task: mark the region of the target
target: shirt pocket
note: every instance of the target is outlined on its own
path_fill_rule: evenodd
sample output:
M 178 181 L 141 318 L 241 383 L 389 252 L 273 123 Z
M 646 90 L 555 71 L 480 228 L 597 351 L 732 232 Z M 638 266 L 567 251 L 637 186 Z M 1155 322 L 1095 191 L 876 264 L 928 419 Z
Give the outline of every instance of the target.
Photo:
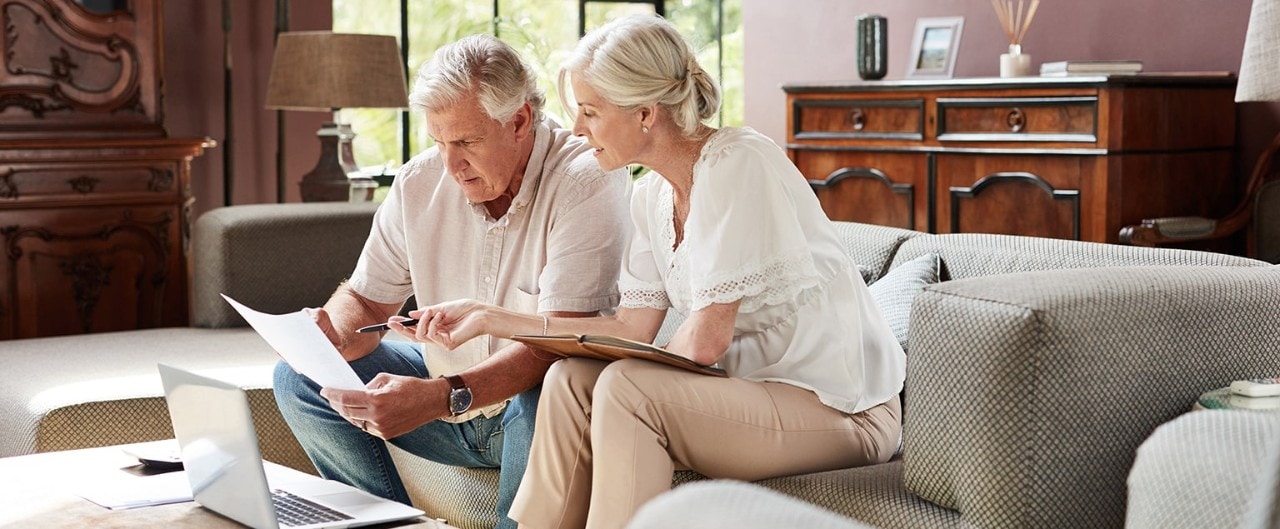
M 507 308 L 522 313 L 531 314 L 535 314 L 539 312 L 539 290 L 535 287 L 530 289 L 526 289 L 521 287 L 515 287 L 512 291 L 511 301 L 512 305 Z

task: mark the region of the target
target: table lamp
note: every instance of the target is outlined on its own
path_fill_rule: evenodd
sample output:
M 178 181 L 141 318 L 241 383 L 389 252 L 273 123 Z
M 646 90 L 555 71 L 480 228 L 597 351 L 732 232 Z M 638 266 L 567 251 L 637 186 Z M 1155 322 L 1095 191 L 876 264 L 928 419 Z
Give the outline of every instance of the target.
M 1280 100 L 1280 0 L 1254 0 L 1248 26 L 1237 86 L 1236 102 L 1255 101 L 1271 101 Z
M 344 108 L 407 108 L 406 79 L 396 40 L 392 36 L 357 34 L 342 34 L 325 31 L 281 32 L 276 45 L 267 91 L 266 107 L 272 109 L 333 112 L 334 122 L 324 124 L 317 133 L 321 143 L 321 153 L 316 165 L 299 183 L 302 201 L 348 201 L 350 190 L 348 174 L 358 170 L 351 151 L 355 135 L 349 124 L 341 122 L 340 110 Z

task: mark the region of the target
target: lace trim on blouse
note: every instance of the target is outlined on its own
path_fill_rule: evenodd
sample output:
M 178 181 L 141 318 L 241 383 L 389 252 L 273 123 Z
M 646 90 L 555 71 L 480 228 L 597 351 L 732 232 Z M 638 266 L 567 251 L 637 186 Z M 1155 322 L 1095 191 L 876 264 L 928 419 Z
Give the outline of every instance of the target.
M 619 285 L 621 296 L 619 307 L 632 309 L 641 308 L 666 309 L 672 306 L 663 283 L 653 283 L 637 281 L 620 280 Z
M 706 278 L 698 285 L 692 285 L 687 304 L 693 312 L 715 303 L 729 303 L 741 300 L 739 312 L 754 312 L 765 306 L 786 304 L 798 300 L 803 292 L 819 285 L 820 279 L 810 253 L 797 257 L 779 256 L 763 264 L 750 263 L 733 270 L 717 272 Z M 677 284 L 687 284 L 683 276 L 688 274 L 681 259 L 672 270 L 673 282 Z

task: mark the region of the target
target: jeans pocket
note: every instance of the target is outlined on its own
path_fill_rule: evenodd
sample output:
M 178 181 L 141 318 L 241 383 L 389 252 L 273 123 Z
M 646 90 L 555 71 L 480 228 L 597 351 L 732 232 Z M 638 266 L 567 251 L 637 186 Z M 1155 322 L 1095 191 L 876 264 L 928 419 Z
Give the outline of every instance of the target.
M 500 457 L 504 433 L 502 424 L 498 417 L 490 418 L 480 416 L 468 421 L 470 428 L 466 440 L 471 450 L 486 456 L 491 454 Z

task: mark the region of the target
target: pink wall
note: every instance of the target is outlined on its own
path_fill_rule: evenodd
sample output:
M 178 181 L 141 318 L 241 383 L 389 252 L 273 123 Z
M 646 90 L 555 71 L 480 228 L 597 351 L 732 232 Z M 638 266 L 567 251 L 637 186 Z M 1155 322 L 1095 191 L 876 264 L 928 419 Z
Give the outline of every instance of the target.
M 165 60 L 164 64 L 166 128 L 171 137 L 212 137 L 220 144 L 193 162 L 192 194 L 195 198 L 193 216 L 224 204 L 224 155 L 231 151 L 233 204 L 277 202 L 276 157 L 276 111 L 264 109 L 265 95 L 273 51 L 274 2 L 255 0 L 232 0 L 232 142 L 228 144 L 224 117 L 223 44 L 221 1 L 173 2 L 165 3 Z M 286 201 L 299 202 L 298 181 L 314 164 L 320 153 L 315 131 L 331 117 L 327 113 L 284 112 L 286 137 Z M 325 1 L 293 2 L 290 30 L 322 30 L 331 28 L 331 4 Z
M 877 13 L 889 19 L 889 80 L 905 76 L 916 18 L 960 15 L 965 19 L 954 75 L 958 77 L 998 76 L 998 56 L 1007 50 L 1007 41 L 989 1 L 933 0 L 786 0 L 743 0 L 746 109 L 745 122 L 780 143 L 785 143 L 785 97 L 779 85 L 790 82 L 858 80 L 855 61 L 854 20 L 861 13 Z M 1024 51 L 1032 55 L 1033 71 L 1038 71 L 1040 62 L 1073 59 L 1141 59 L 1147 71 L 1238 71 L 1250 9 L 1248 0 L 1072 0 L 1042 0 L 1023 43 Z M 1248 174 L 1257 155 L 1280 130 L 1280 104 L 1246 103 L 1238 105 L 1238 173 Z

